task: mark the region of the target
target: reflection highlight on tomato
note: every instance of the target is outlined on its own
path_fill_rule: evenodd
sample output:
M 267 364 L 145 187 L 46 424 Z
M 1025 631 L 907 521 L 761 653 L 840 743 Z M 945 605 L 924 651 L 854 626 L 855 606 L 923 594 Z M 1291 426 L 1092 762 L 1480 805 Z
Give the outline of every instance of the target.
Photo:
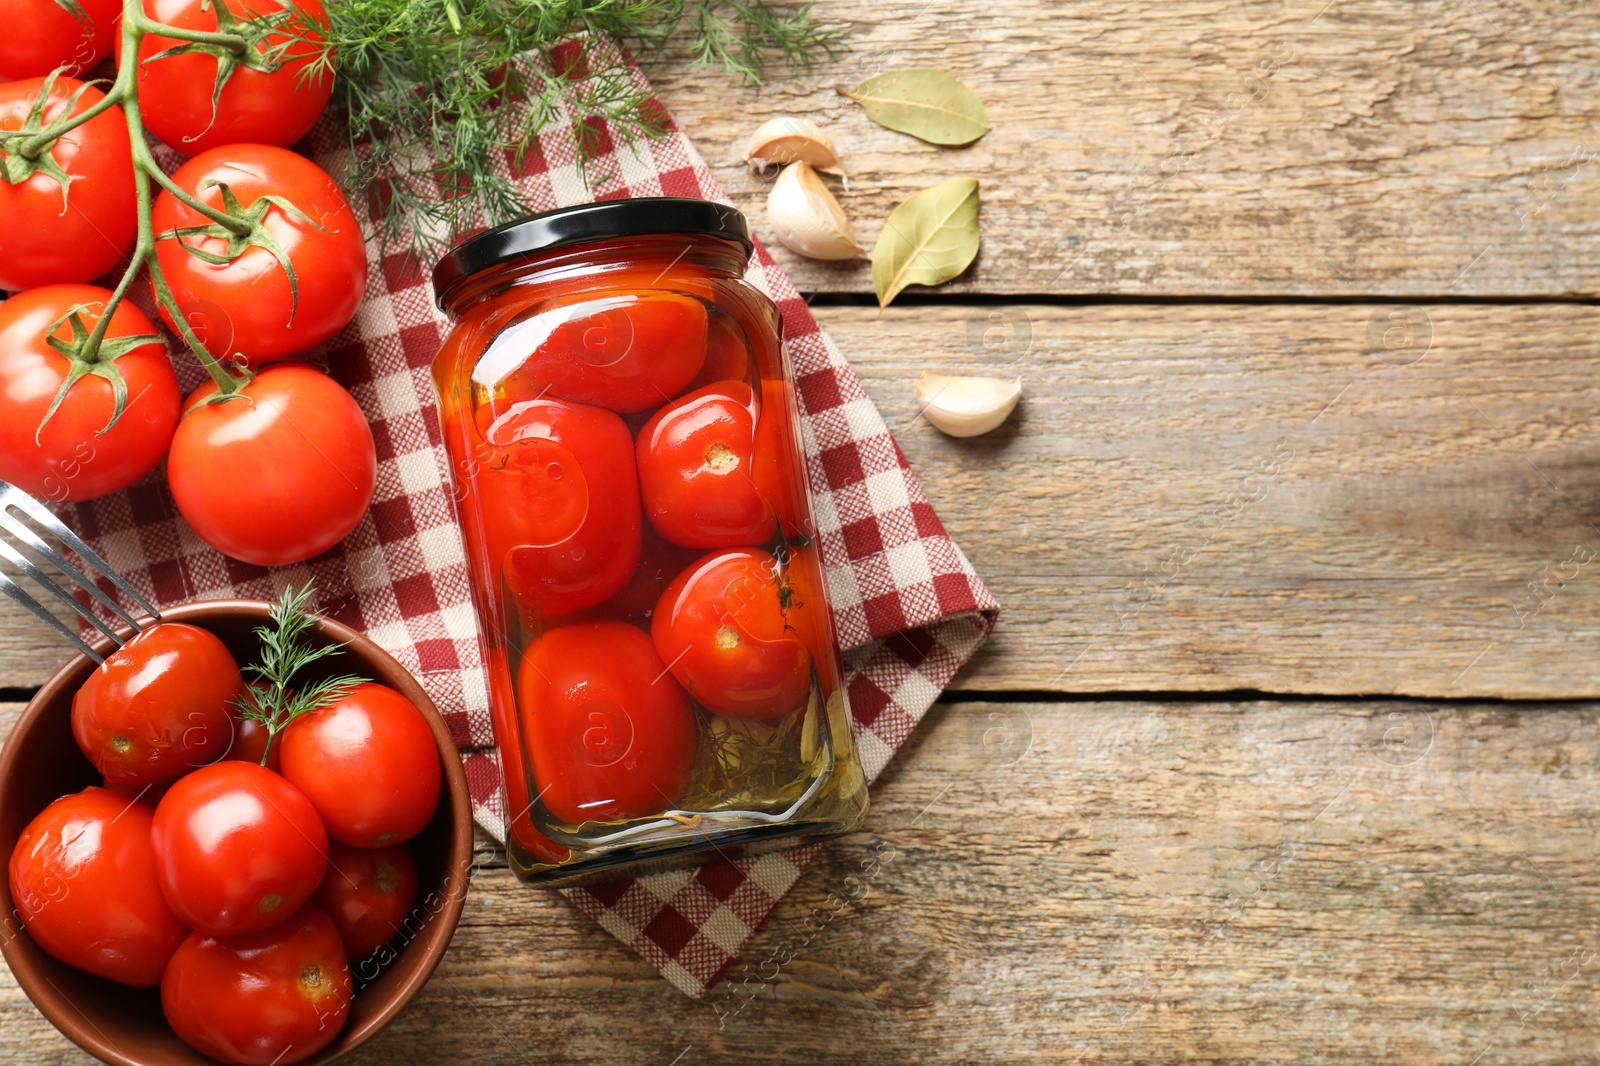
M 153 988 L 188 931 L 159 892 L 150 834 L 152 813 L 148 807 L 103 788 L 93 786 L 55 801 L 30 822 L 19 837 L 9 860 L 9 885 L 16 914 L 34 941 L 54 959 L 136 988 Z
M 772 536 L 775 524 L 774 509 L 759 490 L 753 475 L 757 406 L 752 388 L 743 382 L 725 381 L 702 388 L 662 408 L 641 429 L 637 444 L 640 485 L 645 512 L 652 526 L 669 541 L 690 548 L 731 547 L 764 542 Z
M 707 314 L 704 304 L 691 296 L 647 291 L 624 293 L 544 312 L 508 326 L 492 341 L 473 370 L 473 380 L 514 400 L 549 396 L 623 413 L 644 411 L 663 403 L 679 393 L 699 372 L 706 358 Z
M 184 623 L 163 622 L 146 628 L 108 656 L 87 679 L 73 698 L 71 717 L 74 737 L 86 757 L 111 783 L 136 789 L 171 782 L 194 768 L 225 756 L 233 737 L 231 700 L 245 688 L 239 667 L 222 641 L 209 631 Z
M 652 636 L 658 655 L 693 698 L 711 712 L 734 717 L 767 719 L 792 711 L 804 702 L 811 685 L 811 660 L 801 622 L 805 609 L 773 555 L 758 548 L 742 548 L 709 553 L 683 573 L 667 588 L 652 619 Z
M 525 651 L 518 673 L 518 701 L 531 760 L 535 794 L 554 817 L 571 824 L 642 817 L 674 807 L 688 784 L 695 757 L 696 731 L 691 703 L 658 656 L 649 636 L 626 622 L 599 620 L 575 623 L 543 634 Z
M 493 560 L 499 560 L 506 587 L 524 608 L 545 616 L 565 615 L 598 604 L 626 586 L 639 562 L 641 516 L 631 436 L 617 414 L 595 407 L 548 398 L 508 402 L 496 399 L 478 410 L 488 454 L 472 476 Z

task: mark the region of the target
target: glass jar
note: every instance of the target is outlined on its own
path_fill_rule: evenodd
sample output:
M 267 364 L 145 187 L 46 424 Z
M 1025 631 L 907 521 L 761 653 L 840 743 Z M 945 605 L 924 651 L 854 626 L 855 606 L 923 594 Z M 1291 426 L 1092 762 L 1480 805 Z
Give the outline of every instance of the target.
M 432 275 L 437 299 L 454 324 L 432 368 L 477 617 L 486 650 L 492 720 L 504 774 L 509 862 L 523 880 L 553 885 L 732 855 L 778 838 L 849 831 L 866 813 L 866 787 L 853 740 L 800 442 L 793 376 L 780 346 L 780 318 L 772 302 L 742 279 L 752 247 L 744 217 L 729 207 L 698 200 L 655 198 L 587 205 L 525 219 L 473 237 L 441 260 Z

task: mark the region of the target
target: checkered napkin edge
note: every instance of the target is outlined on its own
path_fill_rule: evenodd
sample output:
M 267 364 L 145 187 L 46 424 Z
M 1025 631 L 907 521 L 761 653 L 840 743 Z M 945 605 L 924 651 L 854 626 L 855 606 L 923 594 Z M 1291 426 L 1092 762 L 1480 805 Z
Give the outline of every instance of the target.
M 63 517 L 140 590 L 159 604 L 230 597 L 272 599 L 286 582 L 317 581 L 323 613 L 366 633 L 417 676 L 443 714 L 463 754 L 477 824 L 504 839 L 504 799 L 463 549 L 449 499 L 449 468 L 435 409 L 429 368 L 448 327 L 423 276 L 369 239 L 367 288 L 357 318 L 321 352 L 334 377 L 350 389 L 371 423 L 380 464 L 371 512 L 342 544 L 305 564 L 270 570 L 226 558 L 202 543 L 181 519 L 159 474 L 103 499 L 63 507 Z M 877 776 L 943 688 L 992 632 L 999 606 L 946 532 L 861 383 L 784 273 L 758 243 L 746 278 L 775 302 L 783 318 L 785 350 L 795 377 L 823 562 L 846 667 L 845 682 L 867 780 Z M 563 891 L 579 909 L 653 965 L 678 989 L 698 998 L 716 984 L 775 905 L 822 851 L 815 843 L 750 858 Z M 666 194 L 729 202 L 703 160 L 652 94 L 648 105 L 669 123 L 661 138 L 625 147 L 573 91 L 524 157 L 502 163 L 535 211 L 595 201 Z M 648 82 L 618 41 L 596 35 L 567 42 L 547 58 L 525 57 L 540 73 L 609 69 L 650 94 Z M 327 121 L 309 139 L 313 158 L 334 174 L 343 170 L 350 150 L 341 130 Z M 599 154 L 580 175 L 575 131 L 580 124 Z M 198 364 L 178 367 L 186 391 L 203 380 Z M 170 171 L 182 161 L 170 152 L 158 157 Z

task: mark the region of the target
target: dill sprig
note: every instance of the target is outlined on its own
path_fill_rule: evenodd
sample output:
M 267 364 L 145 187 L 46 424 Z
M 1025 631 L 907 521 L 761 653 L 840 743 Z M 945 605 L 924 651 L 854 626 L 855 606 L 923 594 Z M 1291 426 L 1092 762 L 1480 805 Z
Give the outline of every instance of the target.
M 303 79 L 337 74 L 334 102 L 346 113 L 350 148 L 348 170 L 338 176 L 354 200 L 371 205 L 386 253 L 404 252 L 425 267 L 470 229 L 509 221 L 530 211 L 516 184 L 517 171 L 538 134 L 560 115 L 563 96 L 573 105 L 577 162 L 585 182 L 594 179 L 587 167 L 599 155 L 600 129 L 581 120 L 597 116 L 625 145 L 663 135 L 666 119 L 630 81 L 626 65 L 592 39 L 578 36 L 579 55 L 550 61 L 552 47 L 579 34 L 613 34 L 633 44 L 659 48 L 682 25 L 698 62 L 720 65 L 747 81 L 760 84 L 773 60 L 798 71 L 838 49 L 838 30 L 817 23 L 809 6 L 777 7 L 763 0 L 338 0 L 327 5 L 331 24 L 324 43 L 309 35 L 303 42 L 321 51 L 302 71 Z M 528 62 L 529 52 L 548 61 Z
M 342 652 L 345 644 L 313 644 L 307 637 L 318 617 L 305 609 L 316 589 L 310 581 L 300 591 L 288 585 L 269 611 L 269 623 L 253 630 L 261 645 L 259 661 L 243 668 L 265 684 L 265 689 L 253 687 L 235 698 L 232 705 L 241 716 L 261 723 L 270 733 L 261 761 L 264 766 L 274 738 L 293 720 L 341 698 L 366 679 L 351 674 L 320 680 L 297 690 L 292 687 L 294 677 L 308 665 Z

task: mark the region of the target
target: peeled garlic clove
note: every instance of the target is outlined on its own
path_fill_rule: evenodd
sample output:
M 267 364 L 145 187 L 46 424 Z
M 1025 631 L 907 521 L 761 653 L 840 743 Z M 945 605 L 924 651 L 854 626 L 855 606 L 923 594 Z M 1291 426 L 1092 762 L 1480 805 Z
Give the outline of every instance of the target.
M 813 123 L 803 119 L 784 117 L 767 121 L 755 132 L 745 150 L 745 162 L 758 173 L 765 173 L 771 166 L 802 162 L 824 172 L 844 176 L 836 150 L 827 135 Z
M 969 437 L 984 434 L 998 427 L 1013 411 L 1021 396 L 1021 381 L 984 377 L 957 377 L 923 372 L 916 385 L 915 396 L 920 412 L 937 428 L 950 436 Z
M 769 195 L 768 219 L 781 242 L 790 249 L 806 257 L 823 260 L 843 260 L 860 254 L 863 250 L 856 240 L 851 223 L 836 200 L 809 164 L 800 162 L 786 167 L 778 176 Z

